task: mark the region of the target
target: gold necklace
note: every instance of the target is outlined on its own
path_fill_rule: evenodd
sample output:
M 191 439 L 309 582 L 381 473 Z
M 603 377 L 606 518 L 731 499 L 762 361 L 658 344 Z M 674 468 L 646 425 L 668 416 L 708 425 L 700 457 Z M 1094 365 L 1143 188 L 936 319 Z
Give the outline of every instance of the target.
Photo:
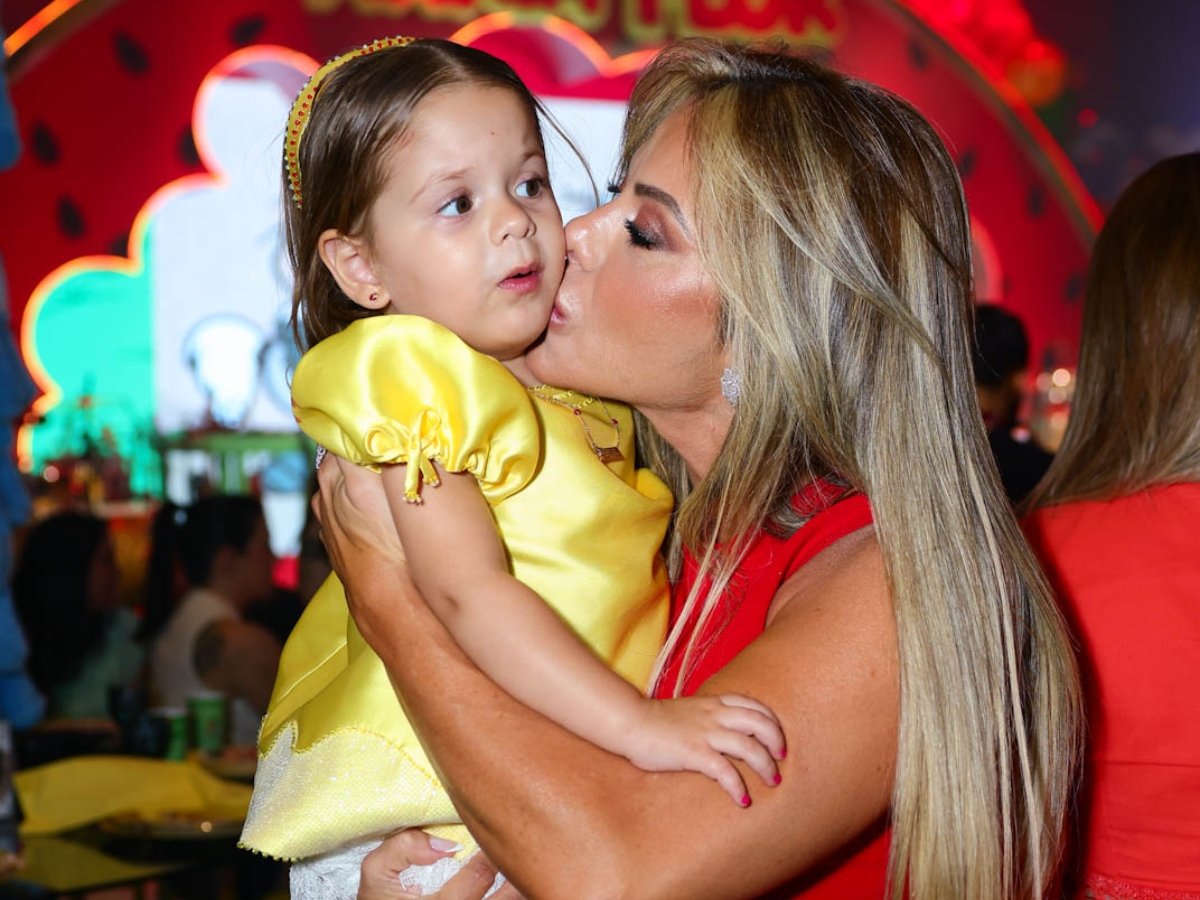
M 603 400 L 591 396 L 578 394 L 573 390 L 555 390 L 543 384 L 528 389 L 533 393 L 547 401 L 571 410 L 579 422 L 590 448 L 600 461 L 606 464 L 623 461 L 624 457 L 619 448 L 620 442 L 620 430 L 618 421 L 608 409 Z M 616 442 L 611 446 L 597 446 L 582 410 L 597 401 L 616 433 Z M 571 398 L 577 398 L 579 402 L 572 402 Z

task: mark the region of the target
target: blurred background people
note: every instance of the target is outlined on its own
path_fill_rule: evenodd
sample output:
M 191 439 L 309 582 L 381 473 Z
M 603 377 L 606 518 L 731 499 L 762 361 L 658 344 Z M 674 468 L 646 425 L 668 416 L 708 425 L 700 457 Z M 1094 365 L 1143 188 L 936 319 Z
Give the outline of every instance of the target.
M 45 712 L 45 699 L 35 687 L 27 669 L 28 645 L 13 603 L 7 574 L 10 570 L 12 551 L 11 538 L 6 529 L 0 536 L 0 720 L 9 722 L 14 729 L 26 729 L 40 721 Z
M 1027 534 L 1043 561 L 1080 644 L 1088 703 L 1090 743 L 1081 802 L 1075 897 L 1200 897 L 1200 693 L 1196 689 L 1200 660 L 1200 152 L 1163 160 L 1134 181 L 1116 203 L 1096 242 L 1087 282 L 1076 392 L 1064 440 L 1046 478 L 1031 498 L 1035 510 L 1026 522 Z
M 251 604 L 244 612 L 245 619 L 262 625 L 274 634 L 282 645 L 287 639 L 312 596 L 333 570 L 319 535 L 319 524 L 309 503 L 305 505 L 306 513 L 300 536 L 300 545 L 297 561 L 297 576 L 295 589 L 276 585 L 267 598 Z M 315 477 L 310 477 L 307 495 L 315 494 L 318 488 Z
M 991 446 L 1006 494 L 1014 505 L 1020 504 L 1047 471 L 1053 456 L 1034 441 L 1025 430 L 1018 431 L 1018 419 L 1028 377 L 1028 341 L 1025 326 L 1016 315 L 995 304 L 984 304 L 976 307 L 974 353 L 973 361 L 977 395 Z
M 14 570 L 12 594 L 29 646 L 29 673 L 47 700 L 49 718 L 95 719 L 109 716 L 107 693 L 110 686 L 130 686 L 138 680 L 143 660 L 142 650 L 134 638 L 138 620 L 133 610 L 120 602 L 118 569 L 105 520 L 83 512 L 60 512 L 33 525 L 23 540 Z
M 214 690 L 226 694 L 230 705 L 230 742 L 235 745 L 253 744 L 273 686 L 281 643 L 265 626 L 244 620 L 244 609 L 271 596 L 274 559 L 269 548 L 267 527 L 259 501 L 249 496 L 216 495 L 201 499 L 190 507 L 164 506 L 155 523 L 148 579 L 144 638 L 150 643 L 150 691 L 158 704 L 184 707 L 190 694 Z

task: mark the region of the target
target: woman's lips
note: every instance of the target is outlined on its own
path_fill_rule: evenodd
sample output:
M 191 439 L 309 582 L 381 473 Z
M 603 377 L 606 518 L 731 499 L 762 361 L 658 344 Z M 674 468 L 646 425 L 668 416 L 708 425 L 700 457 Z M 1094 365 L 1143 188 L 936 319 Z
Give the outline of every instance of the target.
M 566 323 L 567 317 L 556 302 L 551 309 L 549 320 L 549 325 L 552 326 L 562 325 Z

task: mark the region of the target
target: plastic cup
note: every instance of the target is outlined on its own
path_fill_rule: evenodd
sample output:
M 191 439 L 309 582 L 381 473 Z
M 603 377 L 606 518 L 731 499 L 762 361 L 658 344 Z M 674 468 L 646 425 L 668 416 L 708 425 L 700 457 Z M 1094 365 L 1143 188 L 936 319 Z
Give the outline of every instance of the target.
M 199 752 L 215 755 L 220 753 L 226 745 L 228 708 L 224 694 L 210 691 L 192 693 L 187 700 L 188 717 L 191 723 L 192 745 Z
M 163 748 L 161 755 L 165 760 L 185 760 L 189 746 L 189 718 L 187 709 L 179 707 L 161 707 L 151 711 L 150 715 L 154 718 L 163 722 L 162 730 L 164 734 Z

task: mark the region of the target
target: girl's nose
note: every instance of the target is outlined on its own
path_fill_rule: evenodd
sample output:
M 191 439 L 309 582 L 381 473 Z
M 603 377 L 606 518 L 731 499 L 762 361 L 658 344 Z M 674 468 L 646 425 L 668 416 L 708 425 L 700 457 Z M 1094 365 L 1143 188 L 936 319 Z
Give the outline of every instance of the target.
M 536 223 L 532 217 L 523 205 L 511 198 L 506 198 L 498 214 L 496 228 L 496 238 L 498 243 L 509 237 L 519 239 L 531 237 L 536 231 Z

